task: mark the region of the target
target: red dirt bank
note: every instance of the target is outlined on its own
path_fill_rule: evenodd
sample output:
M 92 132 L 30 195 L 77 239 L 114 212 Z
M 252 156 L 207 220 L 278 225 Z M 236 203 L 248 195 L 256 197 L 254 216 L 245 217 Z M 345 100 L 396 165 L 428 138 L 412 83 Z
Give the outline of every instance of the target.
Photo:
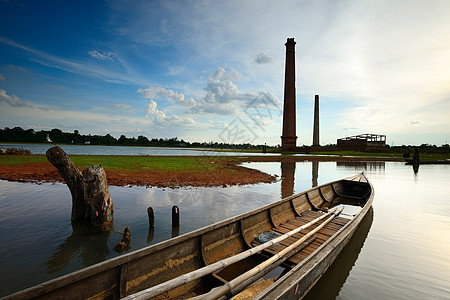
M 170 187 L 195 186 L 220 186 L 237 185 L 254 184 L 262 182 L 268 183 L 276 181 L 276 177 L 256 170 L 240 166 L 236 161 L 220 162 L 224 166 L 215 171 L 201 172 L 190 172 L 182 171 L 160 172 L 151 171 L 141 172 L 110 170 L 105 169 L 107 176 L 108 184 L 118 186 L 147 186 Z M 0 179 L 12 181 L 25 182 L 34 182 L 38 183 L 47 182 L 64 182 L 57 169 L 52 166 L 49 162 L 36 162 L 10 166 L 0 166 Z M 398 161 L 398 159 L 376 159 L 351 157 L 347 158 L 341 157 L 295 157 L 259 156 L 240 157 L 240 162 L 269 162 L 292 161 L 357 161 L 361 162 L 368 161 Z
M 276 181 L 276 177 L 256 170 L 239 166 L 234 163 L 224 163 L 224 167 L 215 171 L 201 172 L 187 172 L 179 171 L 163 172 L 151 171 L 141 172 L 110 170 L 105 169 L 107 176 L 108 184 L 116 186 L 147 186 L 170 187 L 193 186 L 222 186 L 235 185 L 254 184 L 262 182 L 270 183 Z M 57 169 L 47 162 L 36 162 L 10 166 L 0 166 L 0 179 L 11 181 L 24 182 L 34 182 L 38 183 L 47 182 L 63 182 L 63 179 Z

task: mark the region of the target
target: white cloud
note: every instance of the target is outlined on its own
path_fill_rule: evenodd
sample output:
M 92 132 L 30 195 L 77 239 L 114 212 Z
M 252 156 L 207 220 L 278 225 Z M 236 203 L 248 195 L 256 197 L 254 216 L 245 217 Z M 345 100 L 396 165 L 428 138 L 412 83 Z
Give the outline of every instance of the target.
M 209 124 L 209 129 L 218 129 L 223 130 L 228 127 L 229 127 L 229 124 L 227 122 L 221 121 L 212 120 L 208 120 Z
M 255 62 L 259 64 L 265 64 L 272 63 L 274 62 L 274 58 L 264 53 L 261 53 L 257 55 L 255 59 Z
M 136 116 L 131 118 L 124 115 L 118 115 L 112 116 L 108 113 L 102 113 L 90 111 L 56 109 L 58 108 L 51 108 L 47 111 L 41 110 L 30 106 L 18 107 L 0 104 L 0 120 L 3 126 L 13 127 L 18 126 L 24 128 L 47 129 L 58 128 L 64 131 L 72 132 L 76 129 L 85 134 L 104 134 L 109 133 L 118 138 L 122 133 L 129 137 L 143 134 L 149 138 L 154 137 L 182 136 L 190 129 L 198 125 L 194 120 L 180 116 L 167 116 L 156 108 L 156 105 L 150 105 L 148 112 L 148 118 Z
M 114 53 L 110 52 L 103 52 L 96 50 L 92 50 L 87 53 L 91 56 L 91 57 L 102 60 L 107 60 L 112 61 L 114 60 L 116 56 Z
M 37 106 L 31 102 L 21 100 L 20 98 L 15 95 L 7 95 L 6 91 L 4 89 L 0 89 L 0 103 L 5 103 L 8 105 L 15 107 L 27 107 L 45 109 Z
M 5 79 L 3 75 L 1 73 L 0 75 L 0 81 L 4 81 Z
M 135 114 L 136 110 L 131 106 L 126 104 L 113 104 L 114 107 L 131 113 L 131 114 Z
M 194 106 L 196 105 L 196 101 L 191 97 L 189 98 L 185 98 L 185 97 L 182 93 L 178 93 L 172 90 L 163 88 L 161 87 L 150 87 L 146 89 L 138 89 L 138 93 L 140 93 L 142 97 L 150 99 L 157 99 L 161 97 L 165 98 L 165 99 L 171 103 L 176 103 L 181 104 L 187 106 Z
M 114 107 L 122 109 L 131 109 L 132 107 L 130 105 L 122 104 L 113 104 Z
M 195 114 L 238 115 L 243 114 L 244 110 L 250 105 L 252 109 L 259 109 L 276 111 L 280 112 L 281 102 L 273 93 L 263 91 L 257 92 L 241 92 L 233 81 L 238 81 L 242 79 L 242 74 L 232 68 L 227 71 L 220 67 L 209 77 L 206 86 L 203 90 L 207 93 L 197 101 L 191 97 L 185 97 L 184 93 L 179 93 L 172 90 L 160 87 L 150 87 L 146 89 L 137 89 L 138 93 L 140 93 L 142 97 L 153 100 L 157 100 L 165 99 L 172 104 L 180 104 L 190 108 L 189 112 Z M 156 102 L 153 101 L 147 110 L 154 111 L 153 106 L 156 110 Z
M 157 108 L 157 104 L 155 100 L 150 100 L 150 103 L 148 103 L 145 113 L 147 118 L 152 120 L 153 124 L 159 127 L 165 127 L 175 125 L 191 126 L 197 123 L 193 119 L 181 116 L 174 115 L 168 116 L 162 111 Z
M 232 81 L 233 80 L 239 80 L 243 77 L 240 73 L 233 69 L 228 72 L 226 72 L 223 68 L 219 67 L 214 74 L 209 76 L 206 87 L 203 89 L 206 91 L 206 95 L 198 101 L 196 106 L 192 108 L 192 112 L 197 113 L 201 113 L 227 115 L 235 115 L 239 113 L 239 111 L 245 107 L 247 101 L 251 99 L 252 94 L 245 93 L 241 93 Z
M 30 59 L 35 62 L 44 66 L 57 69 L 76 74 L 90 78 L 100 79 L 100 80 L 111 83 L 120 83 L 122 84 L 129 83 L 133 84 L 147 82 L 141 77 L 135 74 L 124 62 L 113 55 L 109 56 L 103 53 L 92 53 L 99 58 L 102 56 L 113 58 L 113 56 L 118 64 L 115 69 L 108 69 L 101 65 L 94 65 L 87 63 L 53 55 L 44 52 L 15 42 L 15 41 L 0 37 L 0 42 L 24 51 L 30 55 Z M 118 68 L 121 71 L 117 71 Z
M 205 86 L 206 95 L 198 101 L 196 106 L 191 109 L 192 112 L 202 114 L 236 115 L 242 114 L 249 104 L 255 107 L 264 106 L 264 101 L 267 100 L 266 103 L 272 102 L 277 104 L 281 103 L 276 96 L 271 93 L 263 91 L 257 92 L 241 92 L 233 81 L 237 81 L 241 80 L 242 76 L 238 71 L 231 69 L 227 72 L 222 68 L 220 66 L 213 75 L 209 76 L 206 88 Z

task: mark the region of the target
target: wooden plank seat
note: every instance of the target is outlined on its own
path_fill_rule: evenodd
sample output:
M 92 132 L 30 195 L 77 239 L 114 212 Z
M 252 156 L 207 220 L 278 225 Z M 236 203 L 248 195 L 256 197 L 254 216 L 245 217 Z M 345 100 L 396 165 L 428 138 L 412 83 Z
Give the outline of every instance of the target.
M 285 267 L 291 267 L 299 263 L 314 251 L 348 222 L 351 220 L 343 217 L 338 217 L 329 223 L 316 233 L 317 239 L 309 245 L 287 260 L 284 264 Z M 323 213 L 316 211 L 304 211 L 301 215 L 288 220 L 280 224 L 277 228 L 274 227 L 269 231 L 277 233 L 280 235 L 284 234 L 309 222 L 318 217 Z M 322 222 L 319 222 L 283 241 L 276 246 L 273 246 L 264 250 L 261 255 L 269 257 L 279 252 L 319 226 Z M 258 241 L 255 239 L 252 243 L 252 247 L 259 245 Z

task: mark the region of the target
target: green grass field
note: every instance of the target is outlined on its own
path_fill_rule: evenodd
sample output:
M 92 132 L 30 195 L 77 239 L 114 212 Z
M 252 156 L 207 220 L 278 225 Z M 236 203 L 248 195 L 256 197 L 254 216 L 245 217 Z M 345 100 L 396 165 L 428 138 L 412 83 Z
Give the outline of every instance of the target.
M 136 171 L 141 171 L 152 170 L 162 172 L 170 172 L 174 171 L 189 172 L 213 171 L 223 167 L 222 161 L 240 161 L 244 160 L 235 156 L 133 156 L 80 155 L 69 155 L 73 162 L 78 168 L 83 169 L 90 165 L 101 165 L 106 169 L 127 171 L 125 170 Z M 371 153 L 347 151 L 338 151 L 334 152 L 317 152 L 307 155 L 313 158 L 315 154 L 324 155 L 349 156 L 365 158 L 393 158 L 403 162 L 403 158 L 401 153 Z M 2 155 L 0 158 L 0 167 L 3 165 L 10 165 L 32 163 L 49 163 L 45 155 Z M 420 160 L 429 160 L 450 159 L 450 154 L 420 154 Z M 251 153 L 250 158 L 244 159 L 251 162 Z M 279 157 L 284 157 L 287 155 L 282 155 Z
M 222 157 L 206 156 L 197 157 L 177 156 L 170 157 L 156 156 L 113 156 L 97 155 L 93 156 L 83 155 L 71 155 L 70 157 L 73 162 L 78 168 L 83 169 L 90 165 L 101 165 L 106 169 L 138 171 L 152 170 L 162 172 L 181 171 L 190 172 L 215 170 L 222 167 L 219 162 L 226 159 Z M 45 155 L 2 155 L 0 158 L 0 165 L 10 165 L 32 163 L 46 163 L 48 161 Z M 226 161 L 233 160 L 233 158 L 227 158 Z

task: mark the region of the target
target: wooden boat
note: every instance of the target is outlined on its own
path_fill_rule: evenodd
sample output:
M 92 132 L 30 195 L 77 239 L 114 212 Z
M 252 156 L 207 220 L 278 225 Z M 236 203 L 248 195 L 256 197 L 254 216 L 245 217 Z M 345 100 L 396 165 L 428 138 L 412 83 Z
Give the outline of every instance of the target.
M 241 291 L 250 297 L 259 299 L 302 298 L 327 269 L 349 240 L 364 217 L 371 207 L 374 195 L 373 187 L 362 172 L 355 176 L 325 184 L 286 198 L 260 208 L 177 237 L 92 266 L 55 279 L 5 297 L 5 299 L 116 299 L 120 298 L 135 299 L 165 299 L 170 298 L 225 299 Z M 266 242 L 261 238 L 270 236 L 278 236 Z

